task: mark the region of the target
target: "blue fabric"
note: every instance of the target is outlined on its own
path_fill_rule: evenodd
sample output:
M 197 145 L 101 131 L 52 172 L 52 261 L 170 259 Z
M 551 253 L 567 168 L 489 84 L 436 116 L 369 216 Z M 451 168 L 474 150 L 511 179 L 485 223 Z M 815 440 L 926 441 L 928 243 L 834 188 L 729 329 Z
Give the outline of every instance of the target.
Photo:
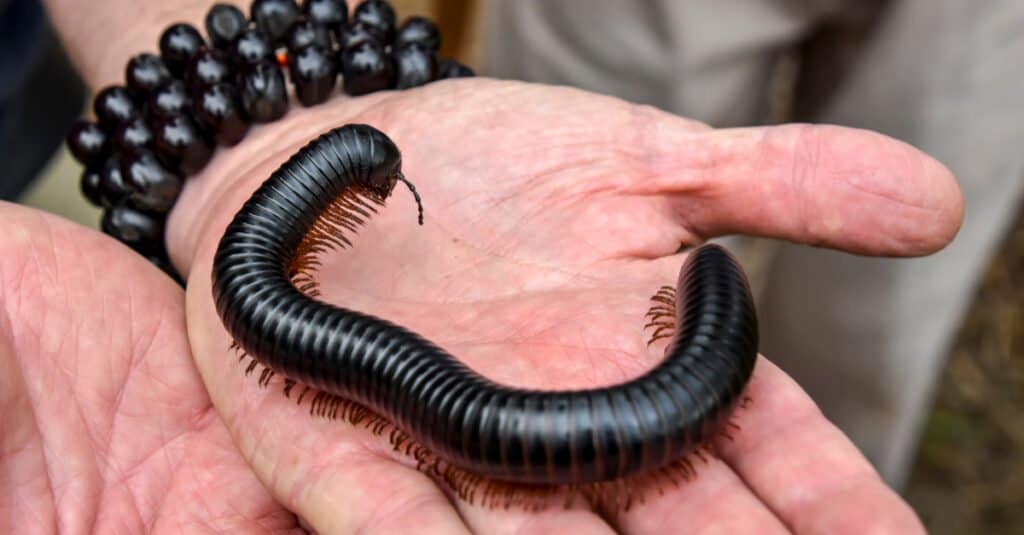
M 70 124 L 80 113 L 85 94 L 83 86 L 67 59 L 56 37 L 39 0 L 0 0 L 0 161 L 5 161 L 5 173 L 0 178 L 0 199 L 15 200 L 43 167 L 62 142 Z
M 5 106 L 11 97 L 26 79 L 32 67 L 39 57 L 44 41 L 45 14 L 39 0 L 0 0 L 0 103 Z

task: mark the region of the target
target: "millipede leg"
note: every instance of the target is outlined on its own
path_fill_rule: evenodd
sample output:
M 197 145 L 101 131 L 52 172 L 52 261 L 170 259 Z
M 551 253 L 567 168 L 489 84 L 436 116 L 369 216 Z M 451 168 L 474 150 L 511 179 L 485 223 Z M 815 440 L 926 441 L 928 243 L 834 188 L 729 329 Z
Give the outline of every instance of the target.
M 663 286 L 650 298 L 652 305 L 644 317 L 649 321 L 644 325 L 643 330 L 654 329 L 647 343 L 648 347 L 658 340 L 665 338 L 671 338 L 675 333 L 675 314 L 676 306 L 675 302 L 676 294 L 675 288 L 668 286 Z

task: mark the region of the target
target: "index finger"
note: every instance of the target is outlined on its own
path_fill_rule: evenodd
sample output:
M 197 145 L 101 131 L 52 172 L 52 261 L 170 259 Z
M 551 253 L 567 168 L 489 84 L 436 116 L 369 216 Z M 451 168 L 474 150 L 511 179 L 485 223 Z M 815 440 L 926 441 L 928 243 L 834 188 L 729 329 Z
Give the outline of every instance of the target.
M 910 507 L 884 483 L 866 459 L 842 432 L 827 420 L 806 393 L 778 367 L 761 356 L 747 391 L 753 402 L 735 413 L 735 422 L 739 427 L 730 440 L 720 436 L 715 445 L 717 453 L 744 481 L 749 488 L 795 533 L 924 533 L 924 528 Z

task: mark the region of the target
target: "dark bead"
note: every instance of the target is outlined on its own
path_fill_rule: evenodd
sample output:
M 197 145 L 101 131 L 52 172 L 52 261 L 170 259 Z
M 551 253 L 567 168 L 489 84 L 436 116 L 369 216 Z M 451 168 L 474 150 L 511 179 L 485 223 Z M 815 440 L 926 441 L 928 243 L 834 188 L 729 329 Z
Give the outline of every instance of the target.
M 298 17 L 299 9 L 294 0 L 253 0 L 250 9 L 250 16 L 260 30 L 269 37 L 270 41 L 275 44 L 282 43 L 291 27 Z
M 188 92 L 184 83 L 179 80 L 173 80 L 154 91 L 151 96 L 147 106 L 147 114 L 152 120 L 158 117 L 171 116 L 186 113 L 190 109 L 191 103 Z
M 238 91 L 230 84 L 223 83 L 206 87 L 193 95 L 193 111 L 196 118 L 207 131 L 212 132 L 217 144 L 224 146 L 233 146 L 244 138 L 250 126 L 243 114 Z
M 159 40 L 159 46 L 162 59 L 171 73 L 180 78 L 183 74 L 188 60 L 206 44 L 197 29 L 191 25 L 184 23 L 178 23 L 170 26 L 164 31 Z
M 104 212 L 101 222 L 101 228 L 104 233 L 113 237 L 137 251 L 144 254 L 159 254 L 164 248 L 164 227 L 165 221 L 163 217 L 140 210 L 126 200 L 109 208 Z
M 438 68 L 438 78 L 443 79 L 469 77 L 476 76 L 473 70 L 461 63 L 453 59 L 445 59 L 440 62 Z
M 384 0 L 367 0 L 355 7 L 352 18 L 352 22 L 357 23 L 361 22 L 377 29 L 384 40 L 385 43 L 391 43 L 394 39 L 396 20 L 396 15 L 394 10 L 390 4 Z
M 104 198 L 101 186 L 102 177 L 100 171 L 90 168 L 86 168 L 81 175 L 80 184 L 80 188 L 81 192 L 89 202 L 96 206 L 104 206 Z
M 102 164 L 106 157 L 109 148 L 107 135 L 96 123 L 83 119 L 78 119 L 72 126 L 66 138 L 66 144 L 69 150 L 76 160 L 86 166 L 96 166 Z
M 258 30 L 254 29 L 249 29 L 242 32 L 230 47 L 232 59 L 240 69 L 244 67 L 264 61 L 275 61 L 275 56 L 274 51 L 266 36 Z
M 302 12 L 307 16 L 309 20 L 326 27 L 333 32 L 337 33 L 347 21 L 348 17 L 348 7 L 345 0 L 304 0 L 302 3 Z
M 112 206 L 117 204 L 128 197 L 132 192 L 126 183 L 121 172 L 121 156 L 115 152 L 107 160 L 100 171 L 100 180 L 101 202 L 102 206 Z
M 421 45 L 413 43 L 394 51 L 396 70 L 396 81 L 395 88 L 401 90 L 420 86 L 428 83 L 436 79 L 438 67 L 436 56 L 433 52 Z
M 130 154 L 142 149 L 149 147 L 153 139 L 152 133 L 145 120 L 140 117 L 136 117 L 131 120 L 119 126 L 115 132 L 113 138 L 113 145 L 115 150 L 124 154 Z
M 363 23 L 357 23 L 344 26 L 338 35 L 339 48 L 343 51 L 366 43 L 371 42 L 383 47 L 385 43 L 382 36 L 375 28 Z
M 208 12 L 205 19 L 205 27 L 207 35 L 211 41 L 213 46 L 219 49 L 226 49 L 246 28 L 248 23 L 243 12 L 235 6 L 228 4 L 215 4 Z
M 121 171 L 127 185 L 131 191 L 130 198 L 134 206 L 155 214 L 165 214 L 172 208 L 182 188 L 182 181 L 180 177 L 165 168 L 157 159 L 153 153 L 147 150 L 138 150 L 134 154 L 123 156 L 121 162 Z
M 347 94 L 355 96 L 392 88 L 394 83 L 394 70 L 391 58 L 385 51 L 382 46 L 374 42 L 367 42 L 344 50 L 341 61 L 344 89 Z
M 142 53 L 133 57 L 126 66 L 125 76 L 127 87 L 137 99 L 146 99 L 151 92 L 171 79 L 172 75 L 162 60 L 154 54 Z
M 206 85 L 211 85 L 223 82 L 231 81 L 231 69 L 225 56 L 218 50 L 203 49 L 194 55 L 189 62 L 185 74 L 185 81 L 188 86 L 196 88 Z
M 293 55 L 290 59 L 290 66 L 291 80 L 295 86 L 297 99 L 305 106 L 311 106 L 325 102 L 329 97 L 336 84 L 337 72 L 334 61 L 328 49 L 313 45 L 302 49 Z
M 96 96 L 93 103 L 95 113 L 101 126 L 108 132 L 113 132 L 118 125 L 138 115 L 138 108 L 127 89 L 122 86 L 108 86 L 99 92 Z
M 296 22 L 289 33 L 287 40 L 287 47 L 290 53 L 294 53 L 310 45 L 315 45 L 329 51 L 332 47 L 331 35 L 327 27 L 307 19 Z
M 213 147 L 203 134 L 198 125 L 187 116 L 181 114 L 157 119 L 153 125 L 154 137 L 153 145 L 157 155 L 166 166 L 183 176 L 190 176 L 202 169 L 213 155 Z
M 284 116 L 288 109 L 288 93 L 283 73 L 276 63 L 262 62 L 252 66 L 241 76 L 240 85 L 240 93 L 243 109 L 253 123 L 265 123 L 274 121 Z
M 411 43 L 416 43 L 422 45 L 432 52 L 436 53 L 440 47 L 441 37 L 438 27 L 431 21 L 423 17 L 418 16 L 414 16 L 407 19 L 398 31 L 394 43 L 394 48 L 401 48 Z

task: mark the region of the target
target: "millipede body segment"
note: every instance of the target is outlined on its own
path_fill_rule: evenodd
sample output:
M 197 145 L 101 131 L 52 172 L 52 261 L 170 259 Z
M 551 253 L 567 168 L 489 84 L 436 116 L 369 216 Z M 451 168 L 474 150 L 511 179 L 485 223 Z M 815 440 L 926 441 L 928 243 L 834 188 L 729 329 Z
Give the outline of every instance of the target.
M 744 274 L 731 256 L 718 246 L 704 245 L 690 253 L 673 291 L 659 292 L 651 323 L 675 328 L 663 361 L 641 377 L 610 387 L 568 391 L 546 391 L 509 387 L 487 379 L 423 337 L 388 321 L 316 300 L 311 257 L 332 247 L 348 245 L 350 233 L 386 199 L 402 176 L 400 151 L 385 134 L 367 125 L 346 125 L 320 136 L 282 165 L 253 195 L 231 222 L 219 245 L 213 267 L 213 290 L 217 310 L 228 332 L 245 352 L 292 384 L 299 383 L 358 403 L 381 415 L 437 457 L 466 472 L 500 482 L 546 485 L 587 485 L 657 470 L 680 460 L 710 439 L 727 421 L 751 375 L 756 359 L 758 337 L 756 316 Z

